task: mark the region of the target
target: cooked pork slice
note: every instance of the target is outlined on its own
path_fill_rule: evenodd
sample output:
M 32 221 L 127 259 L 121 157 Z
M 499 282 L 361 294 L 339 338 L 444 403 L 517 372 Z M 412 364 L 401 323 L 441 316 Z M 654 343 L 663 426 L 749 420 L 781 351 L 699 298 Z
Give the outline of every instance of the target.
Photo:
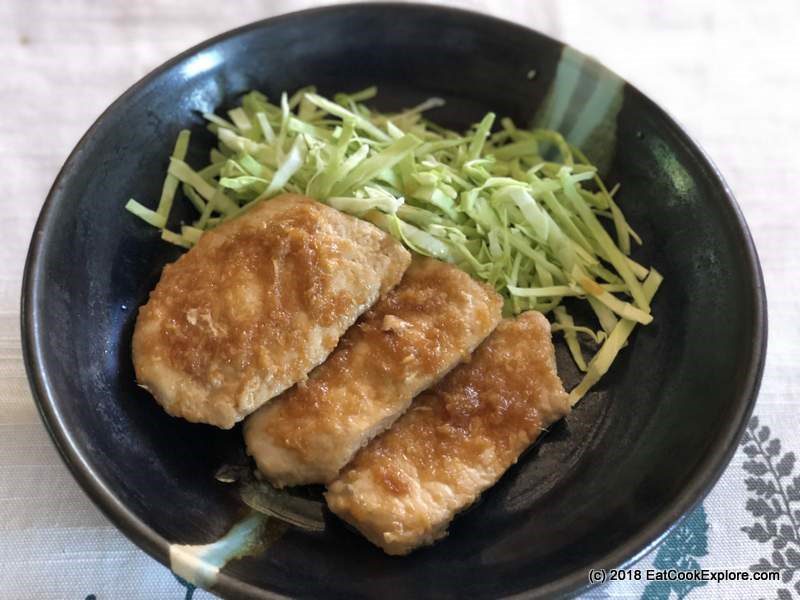
M 339 471 L 365 443 L 392 424 L 409 406 L 413 397 L 439 379 L 461 361 L 495 328 L 501 317 L 502 299 L 496 292 L 453 266 L 433 259 L 419 258 L 413 261 L 400 284 L 386 295 L 349 330 L 328 360 L 311 373 L 307 381 L 290 390 L 251 416 L 245 423 L 245 441 L 261 472 L 276 486 L 329 482 Z
M 399 282 L 412 257 L 399 243 L 372 224 L 347 215 L 308 198 L 288 194 L 258 204 L 239 217 L 205 233 L 194 248 L 165 268 L 147 303 L 140 309 L 133 337 L 133 360 L 138 383 L 148 389 L 170 415 L 227 428 L 300 380 L 327 357 L 345 331 L 386 291 Z
M 329 486 L 326 497 L 330 509 L 359 530 L 372 542 L 391 554 L 405 554 L 420 546 L 429 544 L 446 535 L 448 525 L 456 514 L 474 502 L 482 492 L 494 484 L 548 425 L 559 419 L 569 411 L 568 397 L 557 374 L 549 323 L 540 313 L 528 312 L 514 320 L 505 320 L 474 354 L 470 362 L 460 366 L 433 388 L 416 398 L 410 410 L 388 431 L 365 447 Z

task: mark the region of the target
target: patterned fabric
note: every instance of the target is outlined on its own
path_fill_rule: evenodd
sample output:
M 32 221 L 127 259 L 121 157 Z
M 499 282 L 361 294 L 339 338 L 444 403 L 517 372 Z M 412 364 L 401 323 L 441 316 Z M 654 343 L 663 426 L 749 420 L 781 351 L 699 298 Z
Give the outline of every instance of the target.
M 707 149 L 730 183 L 750 224 L 763 264 L 769 301 L 770 339 L 765 375 L 756 414 L 733 461 L 711 494 L 634 567 L 642 569 L 778 569 L 782 580 L 775 582 L 615 582 L 587 590 L 583 598 L 800 599 L 800 477 L 794 456 L 800 451 L 800 320 L 800 227 L 795 196 L 800 174 L 796 137 L 800 131 L 800 74 L 797 57 L 798 0 L 641 2 L 637 0 L 591 1 L 454 0 L 446 2 L 515 20 L 556 36 L 597 57 L 670 110 Z M 20 352 L 19 293 L 25 254 L 38 210 L 64 158 L 98 114 L 127 87 L 163 61 L 191 45 L 227 29 L 273 14 L 314 5 L 314 0 L 167 1 L 123 2 L 15 0 L 0 2 L 0 54 L 5 58 L 0 98 L 0 152 L 3 166 L 2 239 L 0 246 L 0 562 L 0 599 L 201 599 L 213 596 L 180 581 L 122 536 L 86 498 L 63 466 L 39 419 L 28 389 Z
M 759 426 L 758 417 L 752 417 L 742 443 L 744 454 L 749 458 L 742 465 L 743 470 L 750 475 L 743 480 L 750 494 L 745 507 L 753 518 L 753 524 L 741 527 L 750 539 L 766 545 L 761 551 L 766 555 L 759 558 L 757 563 L 751 565 L 750 570 L 780 570 L 782 583 L 788 587 L 791 583 L 796 593 L 800 595 L 800 474 L 795 475 L 795 454 L 791 451 L 781 454 L 781 440 L 771 436 L 769 426 Z M 788 598 L 792 595 L 789 589 L 779 588 L 778 598 Z

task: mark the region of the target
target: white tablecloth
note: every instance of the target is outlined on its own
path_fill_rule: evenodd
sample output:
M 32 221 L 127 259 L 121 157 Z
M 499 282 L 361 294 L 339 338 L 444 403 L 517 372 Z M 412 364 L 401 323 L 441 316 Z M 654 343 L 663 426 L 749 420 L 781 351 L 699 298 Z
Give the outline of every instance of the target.
M 0 3 L 0 56 L 4 57 L 0 88 L 0 152 L 6 184 L 0 198 L 3 223 L 0 262 L 0 597 L 13 599 L 86 598 L 184 598 L 192 595 L 165 569 L 124 538 L 86 498 L 63 466 L 39 419 L 27 385 L 20 348 L 19 297 L 24 258 L 33 224 L 49 187 L 69 151 L 100 112 L 128 86 L 174 54 L 217 33 L 254 20 L 315 4 L 309 0 L 201 2 L 176 1 L 125 2 L 10 0 Z M 753 233 L 764 269 L 769 301 L 770 338 L 766 372 L 756 411 L 766 438 L 782 440 L 781 453 L 800 452 L 800 368 L 800 223 L 795 185 L 800 178 L 800 42 L 800 4 L 797 0 L 642 2 L 544 1 L 465 1 L 451 3 L 515 20 L 557 37 L 593 55 L 644 90 L 682 122 L 717 162 L 736 194 Z M 637 583 L 594 589 L 590 597 L 679 597 L 688 592 L 691 598 L 800 597 L 800 479 L 793 458 L 772 457 L 776 474 L 759 475 L 767 455 L 756 451 L 750 459 L 740 449 L 719 484 L 683 527 L 641 563 L 664 566 L 693 560 L 703 568 L 745 569 L 760 560 L 783 561 L 786 583 L 709 583 L 699 588 L 646 586 Z M 779 489 L 780 511 L 764 515 L 758 496 L 771 481 Z M 763 524 L 748 534 L 742 528 Z

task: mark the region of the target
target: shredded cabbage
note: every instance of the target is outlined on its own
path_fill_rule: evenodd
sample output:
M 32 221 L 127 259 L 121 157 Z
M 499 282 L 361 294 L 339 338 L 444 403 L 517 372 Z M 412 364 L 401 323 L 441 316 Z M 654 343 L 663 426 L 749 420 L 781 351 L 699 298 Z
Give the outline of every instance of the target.
M 587 157 L 555 131 L 519 129 L 507 118 L 494 133 L 495 115 L 491 112 L 464 134 L 431 123 L 423 113 L 444 103 L 436 97 L 395 115 L 376 112 L 362 103 L 376 96 L 376 88 L 324 98 L 312 86 L 281 97 L 276 105 L 254 90 L 224 117 L 205 113 L 209 130 L 217 136 L 218 146 L 210 151 L 209 163 L 198 171 L 185 162 L 190 131 L 179 132 L 156 211 L 131 199 L 125 208 L 160 230 L 164 240 L 187 248 L 196 243 L 204 231 L 238 215 L 253 204 L 285 192 L 306 194 L 339 210 L 368 220 L 388 232 L 416 252 L 451 262 L 494 287 L 505 299 L 506 316 L 533 309 L 554 315 L 553 331 L 562 331 L 568 347 L 584 378 L 569 396 L 575 405 L 609 368 L 637 324 L 648 325 L 653 319 L 649 305 L 662 279 L 658 273 L 630 259 L 631 246 L 642 241 L 628 223 L 615 199 L 618 186 L 608 189 Z M 180 225 L 180 233 L 166 228 L 178 185 L 199 214 L 193 223 Z M 562 302 L 563 298 L 585 301 L 598 321 L 579 325 Z M 596 351 L 587 363 L 583 353 L 594 345 Z

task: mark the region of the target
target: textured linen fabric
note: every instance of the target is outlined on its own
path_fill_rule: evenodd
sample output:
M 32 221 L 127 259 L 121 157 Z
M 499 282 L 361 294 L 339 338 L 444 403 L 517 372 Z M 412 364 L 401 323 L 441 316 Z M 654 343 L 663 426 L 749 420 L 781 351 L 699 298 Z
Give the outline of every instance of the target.
M 784 582 L 710 583 L 705 585 L 624 583 L 590 589 L 586 598 L 800 598 L 800 470 L 794 466 L 794 453 L 800 452 L 800 319 L 800 229 L 794 185 L 800 178 L 800 156 L 796 141 L 800 128 L 800 68 L 797 64 L 800 5 L 797 0 L 640 2 L 629 0 L 610 2 L 540 0 L 467 1 L 446 3 L 485 12 L 532 26 L 595 56 L 667 108 L 710 153 L 733 189 L 754 235 L 764 271 L 769 302 L 770 339 L 765 375 L 756 411 L 759 421 L 710 496 L 665 540 L 640 561 L 638 566 L 746 569 L 762 560 L 780 566 Z M 25 254 L 35 220 L 48 189 L 69 151 L 101 111 L 131 84 L 176 53 L 215 34 L 250 21 L 316 4 L 307 0 L 210 2 L 181 0 L 138 2 L 11 0 L 0 3 L 0 54 L 4 57 L 0 88 L 0 151 L 4 174 L 0 206 L 3 215 L 0 253 L 0 598 L 27 599 L 85 598 L 144 599 L 211 597 L 203 591 L 192 592 L 120 534 L 86 498 L 65 469 L 38 416 L 26 382 L 20 348 L 19 295 Z

